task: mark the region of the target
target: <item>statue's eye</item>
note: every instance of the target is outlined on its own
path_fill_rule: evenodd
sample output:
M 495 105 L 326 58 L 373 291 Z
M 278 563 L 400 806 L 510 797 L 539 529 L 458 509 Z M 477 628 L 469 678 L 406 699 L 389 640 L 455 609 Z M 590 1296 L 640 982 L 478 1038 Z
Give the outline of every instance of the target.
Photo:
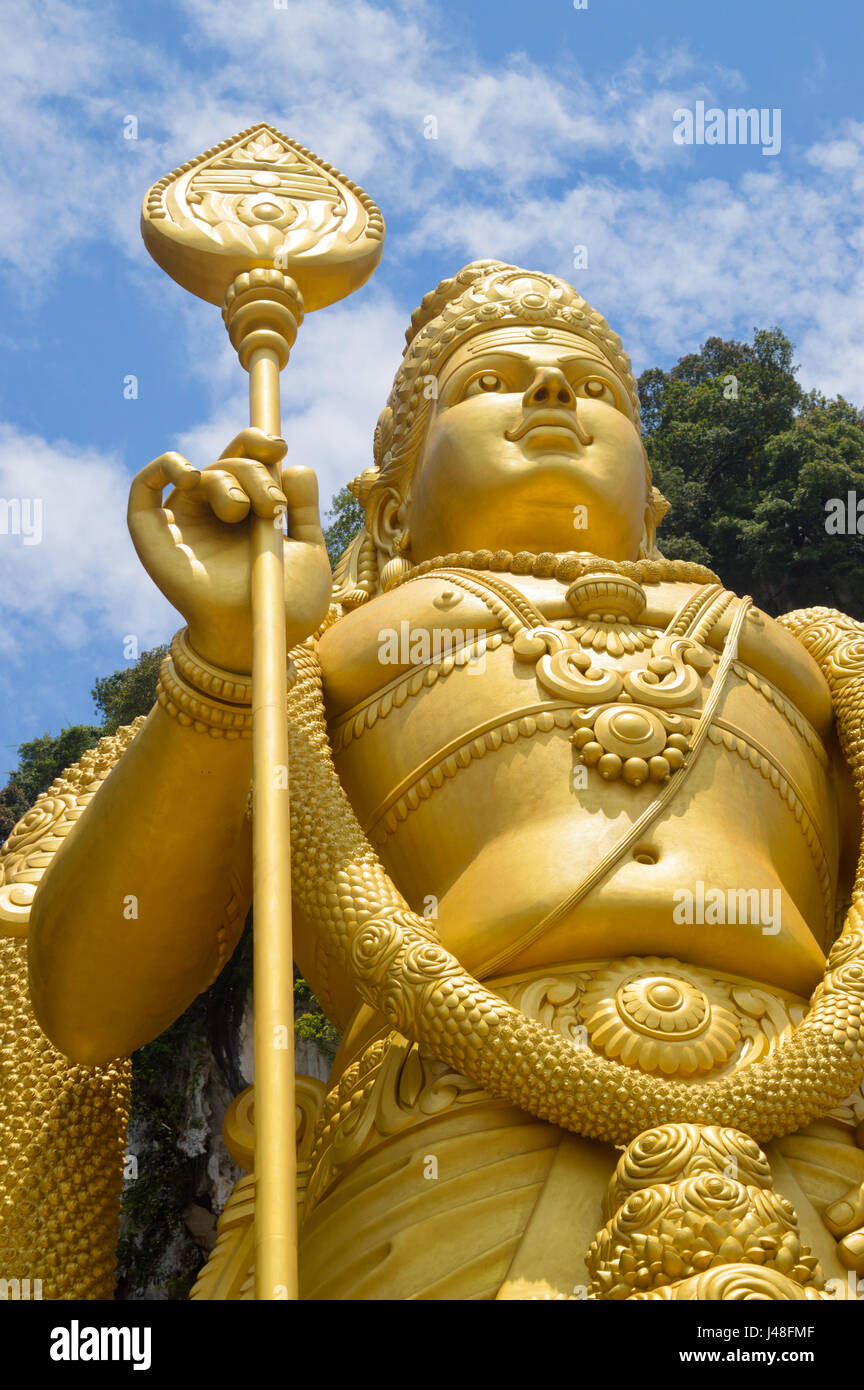
M 502 378 L 494 372 L 487 372 L 472 380 L 465 389 L 464 398 L 466 398 L 483 393 L 492 393 L 504 391 L 504 383 Z
M 611 387 L 604 379 L 597 377 L 587 377 L 576 387 L 577 393 L 590 399 L 601 400 L 613 405 L 617 404 L 614 392 Z

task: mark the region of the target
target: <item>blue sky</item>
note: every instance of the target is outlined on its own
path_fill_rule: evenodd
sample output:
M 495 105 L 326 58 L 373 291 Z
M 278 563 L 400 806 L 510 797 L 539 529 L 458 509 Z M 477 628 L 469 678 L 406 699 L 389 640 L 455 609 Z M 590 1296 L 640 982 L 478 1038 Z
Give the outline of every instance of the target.
M 0 498 L 42 498 L 44 531 L 39 546 L 0 533 L 0 696 L 4 711 L 0 771 L 15 764 L 20 741 L 95 717 L 89 693 L 95 679 L 124 663 L 124 638 L 133 633 L 142 649 L 168 637 L 181 622 L 141 571 L 125 530 L 125 499 L 133 472 L 168 447 L 206 464 L 245 421 L 245 376 L 232 357 L 217 309 L 192 300 L 149 261 L 138 232 L 140 201 L 150 184 L 174 166 L 256 120 L 269 120 L 365 185 L 383 210 L 389 229 L 382 264 L 370 284 L 346 302 L 307 318 L 285 377 L 285 431 L 292 459 L 318 469 L 323 500 L 370 461 L 372 431 L 396 368 L 407 318 L 424 293 L 471 258 L 495 256 L 565 275 L 611 321 L 632 354 L 635 370 L 671 363 L 711 334 L 748 336 L 754 327 L 779 324 L 796 343 L 802 381 L 864 404 L 864 125 L 860 73 L 864 12 L 859 0 L 731 0 L 710 7 L 691 0 L 591 0 L 579 11 L 570 0 L 369 3 L 338 0 L 149 0 L 139 5 L 26 0 L 7 13 L 0 67 L 0 257 L 4 310 L 0 326 Z M 676 145 L 672 112 L 700 101 L 719 107 L 780 108 L 782 144 L 776 157 L 748 145 Z M 123 380 L 138 377 L 138 399 L 124 400 Z M 124 117 L 137 117 L 138 139 L 124 139 Z M 576 245 L 588 247 L 587 268 L 572 266 Z M 430 115 L 437 121 L 437 139 L 424 139 Z

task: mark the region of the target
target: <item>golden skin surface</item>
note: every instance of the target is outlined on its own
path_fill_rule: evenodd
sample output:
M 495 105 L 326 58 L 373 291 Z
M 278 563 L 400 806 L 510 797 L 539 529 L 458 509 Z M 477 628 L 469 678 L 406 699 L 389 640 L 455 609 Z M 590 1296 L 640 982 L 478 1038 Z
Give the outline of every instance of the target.
M 48 1031 L 67 1052 L 90 1062 L 120 1055 L 160 1032 L 205 985 L 215 965 L 211 923 L 220 912 L 249 781 L 248 746 L 204 740 L 182 729 L 158 707 L 41 886 L 34 915 L 30 963 L 35 1003 Z M 430 514 L 426 547 L 495 544 L 512 534 L 536 551 L 579 547 L 636 556 L 648 501 L 642 449 L 625 392 L 592 343 L 561 331 L 541 345 L 518 327 L 478 335 L 447 358 L 420 463 L 404 504 L 405 525 L 418 530 Z M 806 993 L 820 967 L 826 916 L 814 884 L 814 863 L 788 830 L 790 815 L 769 783 L 721 750 L 705 747 L 684 798 L 655 827 L 657 862 L 649 866 L 631 860 L 531 949 L 530 959 L 561 960 L 638 950 L 666 951 L 755 973 Z M 379 851 L 411 903 L 438 897 L 440 930 L 466 964 L 487 971 L 506 948 L 508 968 L 524 957 L 514 949 L 651 796 L 650 789 L 600 781 L 592 770 L 578 795 L 572 784 L 573 750 L 559 729 L 473 764 L 423 805 Z M 484 720 L 518 712 L 536 678 L 506 647 L 488 655 L 488 679 L 458 673 L 388 717 L 336 763 L 363 824 L 422 761 Z M 482 630 L 490 621 L 488 610 L 469 595 L 444 612 L 438 600 L 453 585 L 431 578 L 383 593 L 324 633 L 319 647 L 331 725 L 400 674 L 380 662 L 380 632 L 408 620 L 416 627 Z M 785 761 L 816 819 L 831 880 L 837 882 L 840 762 L 832 747 L 830 775 L 772 704 L 733 680 L 726 698 L 743 706 L 735 718 L 745 738 L 768 719 L 758 741 Z M 822 738 L 831 726 L 831 703 L 823 678 L 801 644 L 762 615 L 745 623 L 739 659 L 783 693 Z M 751 926 L 686 928 L 670 922 L 671 894 L 701 879 L 718 885 L 784 891 L 782 930 L 766 936 Z M 277 500 L 255 494 L 257 437 L 245 431 L 239 461 L 237 443 L 182 496 L 209 500 L 216 532 L 245 522 L 228 518 L 232 487 L 251 496 L 253 506 L 272 510 Z M 182 514 L 179 491 L 162 504 L 166 525 L 135 537 L 142 560 L 193 623 L 201 600 L 194 566 L 185 593 L 171 538 Z M 300 492 L 302 469 L 283 474 L 295 535 L 285 546 L 310 566 L 316 565 L 314 501 Z M 193 783 L 209 789 L 196 803 L 199 833 L 174 842 L 150 835 Z M 553 623 L 572 618 L 563 584 L 508 575 Z M 685 596 L 683 586 L 648 586 L 643 625 L 661 630 Z M 536 457 L 530 432 L 510 441 L 536 410 L 559 411 L 575 443 L 540 436 Z M 116 903 L 135 890 L 151 924 L 146 933 L 117 921 Z M 523 500 L 537 479 L 549 492 L 543 513 L 525 519 Z M 218 623 L 207 658 L 244 670 L 233 634 L 227 657 L 217 648 Z M 186 487 L 187 464 L 174 455 L 160 462 L 169 482 Z M 379 507 L 381 545 L 400 528 L 394 508 Z M 545 382 L 567 396 L 554 406 L 535 397 Z M 573 530 L 573 507 L 587 506 L 588 531 Z M 300 920 L 296 952 L 306 970 L 309 950 Z M 297 624 L 297 596 L 286 596 L 287 623 Z M 617 498 L 616 507 L 590 504 L 605 489 Z M 753 805 L 751 823 L 743 834 L 741 805 Z M 602 399 L 584 394 L 593 380 L 602 381 Z M 710 642 L 721 643 L 728 613 L 716 626 Z M 622 668 L 645 661 L 642 653 L 617 661 Z M 592 438 L 586 447 L 575 435 L 574 421 Z
M 657 954 L 757 977 L 806 995 L 823 969 L 826 926 L 813 866 L 789 835 L 791 813 L 769 782 L 723 747 L 708 746 L 685 791 L 650 832 L 648 846 L 657 862 L 640 863 L 631 855 L 563 921 L 523 950 L 518 943 L 577 883 L 657 793 L 652 783 L 637 788 L 588 773 L 586 787 L 574 789 L 569 731 L 555 729 L 492 751 L 448 780 L 377 847 L 395 880 L 417 911 L 428 894 L 437 898 L 441 939 L 475 973 L 525 968 L 603 956 L 615 942 L 615 954 Z M 533 671 L 506 644 L 487 656 L 483 676 L 458 669 L 388 715 L 337 755 L 337 768 L 360 821 L 374 839 L 391 794 L 439 752 L 494 718 L 513 717 L 543 702 Z M 429 577 L 381 597 L 325 634 L 320 649 L 331 730 L 350 720 L 411 664 L 381 664 L 382 632 L 398 629 L 410 612 L 410 631 L 440 627 L 480 632 L 492 625 L 484 605 L 468 594 L 442 612 L 442 594 L 458 594 L 458 585 Z M 762 695 L 735 678 L 720 715 L 779 754 L 818 811 L 835 881 L 838 855 L 838 791 L 833 775 Z M 741 644 L 741 662 L 782 691 L 824 740 L 830 737 L 831 710 L 825 681 L 802 646 L 758 610 Z M 781 930 L 765 934 L 754 924 L 690 925 L 673 921 L 676 889 L 693 887 L 700 880 L 710 886 L 781 891 Z M 552 622 L 572 619 L 563 586 L 551 580 L 507 576 Z M 652 585 L 646 624 L 662 630 L 690 589 Z M 617 665 L 605 652 L 594 660 L 599 668 Z M 641 652 L 617 667 L 638 668 Z
M 393 521 L 409 531 L 413 562 L 464 549 L 555 550 L 582 549 L 613 559 L 633 559 L 639 547 L 645 510 L 644 459 L 627 394 L 617 374 L 588 340 L 560 332 L 541 342 L 530 337 L 530 330 L 502 329 L 486 332 L 454 351 L 438 375 L 438 396 L 424 443 L 423 460 Z M 574 529 L 577 507 L 585 507 L 584 525 Z

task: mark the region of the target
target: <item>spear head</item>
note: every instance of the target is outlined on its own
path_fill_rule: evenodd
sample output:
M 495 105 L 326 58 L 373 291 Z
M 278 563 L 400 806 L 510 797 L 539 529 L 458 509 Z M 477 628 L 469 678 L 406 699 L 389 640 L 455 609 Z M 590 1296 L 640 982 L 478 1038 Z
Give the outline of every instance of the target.
M 188 291 L 221 307 L 229 287 L 239 274 L 260 268 L 283 271 L 298 285 L 306 311 L 323 307 L 352 293 L 370 277 L 381 257 L 385 229 L 381 212 L 366 192 L 329 164 L 263 121 L 245 130 L 187 162 L 155 183 L 144 198 L 140 228 L 146 245 L 156 262 Z

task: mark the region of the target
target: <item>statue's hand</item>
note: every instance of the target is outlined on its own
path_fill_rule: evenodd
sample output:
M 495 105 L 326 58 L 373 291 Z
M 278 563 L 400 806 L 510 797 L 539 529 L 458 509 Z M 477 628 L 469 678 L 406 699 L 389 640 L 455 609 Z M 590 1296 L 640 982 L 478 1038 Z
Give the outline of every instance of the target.
M 282 517 L 288 516 L 288 535 L 285 541 L 286 641 L 289 647 L 301 642 L 324 620 L 333 583 L 320 523 L 316 477 L 308 467 L 282 469 L 280 490 L 265 467 L 284 458 L 286 442 L 250 426 L 235 437 L 215 464 L 199 471 L 174 451 L 162 455 L 137 473 L 130 490 L 127 523 L 141 563 L 167 598 L 186 617 L 191 645 L 200 656 L 231 671 L 250 673 L 252 658 L 250 514 L 269 519 L 282 530 Z M 173 488 L 162 502 L 164 487 Z
M 822 1213 L 823 1221 L 838 1240 L 837 1253 L 841 1263 L 846 1269 L 853 1270 L 859 1275 L 864 1274 L 864 1183 L 856 1183 L 841 1198 L 828 1205 Z

